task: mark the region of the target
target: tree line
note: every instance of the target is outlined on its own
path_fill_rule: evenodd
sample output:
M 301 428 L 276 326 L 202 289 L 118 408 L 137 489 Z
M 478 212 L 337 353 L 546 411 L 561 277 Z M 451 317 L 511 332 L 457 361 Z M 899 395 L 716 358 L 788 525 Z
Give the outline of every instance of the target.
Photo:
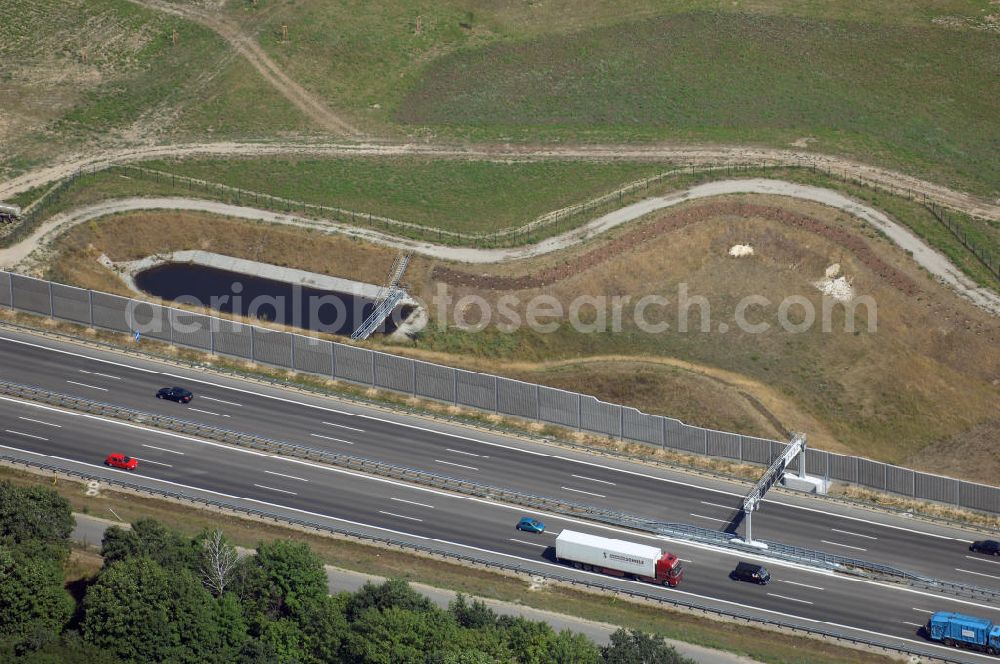
M 322 561 L 305 543 L 288 540 L 262 541 L 252 554 L 241 555 L 221 531 L 207 531 L 189 538 L 152 519 L 140 519 L 129 528 L 114 526 L 106 531 L 102 544 L 103 565 L 95 577 L 67 589 L 65 573 L 74 521 L 68 501 L 43 486 L 20 487 L 0 481 L 0 660 L 36 664 L 113 664 L 159 662 L 186 664 L 322 664 L 689 664 L 659 637 L 620 629 L 605 647 L 570 631 L 556 632 L 546 623 L 498 614 L 484 604 L 460 596 L 444 610 L 399 579 L 366 585 L 356 592 L 330 595 Z

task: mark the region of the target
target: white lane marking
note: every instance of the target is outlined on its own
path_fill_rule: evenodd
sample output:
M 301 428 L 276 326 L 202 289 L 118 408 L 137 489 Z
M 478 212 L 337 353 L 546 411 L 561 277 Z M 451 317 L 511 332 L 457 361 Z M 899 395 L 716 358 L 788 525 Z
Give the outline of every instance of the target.
M 243 388 L 221 384 L 199 378 L 164 372 L 159 372 L 164 376 L 185 380 L 189 382 L 203 384 L 252 396 L 310 408 L 327 412 L 331 412 L 374 420 L 395 426 L 432 433 L 433 434 L 516 451 L 535 456 L 548 457 L 553 456 L 545 453 L 537 452 L 499 443 L 485 441 L 467 436 L 420 426 L 366 414 L 358 413 L 351 413 L 329 407 Z M 743 496 L 735 493 L 731 495 Z
M 255 483 L 253 486 L 263 489 L 293 495 L 298 495 L 294 492 L 285 490 L 263 485 L 257 484 Z
M 385 511 L 379 510 L 379 513 L 404 519 L 420 522 L 424 520 L 414 517 L 407 516 Z
M 533 542 L 529 542 L 513 538 L 510 538 L 509 542 L 510 541 L 518 543 L 537 547 L 542 548 L 548 548 L 548 545 Z
M 767 595 L 777 598 L 789 601 L 797 602 L 805 604 L 813 605 L 813 602 L 811 601 L 795 598 L 773 593 L 768 592 Z
M 353 442 L 333 437 L 321 435 L 319 434 L 311 433 L 310 436 L 322 439 L 349 444 L 353 445 Z
M 19 416 L 18 420 L 19 419 L 35 423 L 57 428 L 62 428 L 62 425 L 47 422 L 40 420 Z
M 206 396 L 199 396 L 200 399 L 203 400 L 211 401 L 233 406 L 238 407 L 242 407 L 242 405 L 238 403 L 230 401 L 220 399 Z
M 459 467 L 476 471 L 480 470 L 479 468 L 447 461 L 442 460 L 438 459 L 434 459 L 435 462 L 447 465 Z
M 147 463 L 164 466 L 172 468 L 173 466 L 170 464 L 165 463 L 151 460 L 144 458 L 136 457 L 132 457 L 139 461 L 143 463 Z
M 720 522 L 725 523 L 729 523 L 729 520 L 706 516 L 694 513 L 690 513 L 690 517 L 691 516 L 698 518 Z
M 94 415 L 59 410 L 53 407 L 0 396 L 0 401 L 8 401 L 43 410 L 62 413 L 142 430 L 154 435 L 163 435 L 257 456 L 262 456 L 407 488 L 452 498 L 457 496 L 436 490 L 411 486 L 396 481 L 367 476 L 353 472 L 305 461 L 275 456 L 228 446 L 197 439 L 172 432 L 146 428 L 135 424 L 113 420 L 106 420 Z M 163 479 L 117 469 L 109 469 L 133 477 L 141 477 L 151 481 L 233 499 L 240 499 L 270 507 L 332 520 L 423 540 L 435 541 L 489 553 L 498 553 L 486 549 L 397 530 L 274 503 L 250 497 L 243 497 Z M 841 624 L 807 618 L 764 608 L 673 589 L 670 594 L 678 594 L 705 600 L 710 600 L 747 609 L 756 609 L 772 614 L 819 624 L 825 624 L 883 637 L 890 635 Z M 529 512 L 576 524 L 653 540 L 675 542 L 667 538 L 657 538 L 598 524 L 589 523 L 581 520 L 543 512 Z M 864 583 L 883 587 L 889 592 L 900 591 L 931 598 L 936 601 L 941 600 L 938 594 L 858 578 L 838 577 L 841 581 Z M 524 513 L 524 509 L 516 506 L 506 505 L 471 497 L 461 496 L 460 498 L 502 509 Z M 566 571 L 564 566 L 506 554 L 499 554 L 507 557 Z M 950 597 L 949 602 L 975 607 L 982 610 L 994 610 L 993 606 Z M 771 560 L 770 564 L 798 569 L 802 571 L 833 577 L 833 573 L 798 567 Z M 104 470 L 109 470 L 102 465 L 83 462 L 56 456 L 50 456 L 69 463 Z M 694 546 L 698 548 L 736 557 L 747 557 L 741 553 L 707 547 Z M 19 448 L 7 447 L 12 450 L 44 457 L 48 456 Z M 649 587 L 644 582 L 621 580 L 645 588 Z M 893 637 L 909 642 L 930 645 L 923 642 Z M 599 573 L 579 572 L 603 578 Z M 555 531 L 546 533 L 556 535 Z
M 1000 561 L 990 560 L 979 557 L 971 556 L 966 554 L 965 558 L 972 560 L 991 564 L 1000 565 Z
M 85 374 L 91 375 L 95 375 L 111 379 L 117 380 L 121 380 L 121 378 L 116 376 L 110 375 L 105 373 L 88 371 L 83 369 L 79 369 L 78 371 Z
M 824 588 L 799 582 L 781 579 L 777 579 L 776 581 L 789 584 L 808 588 L 820 591 L 824 591 Z
M 142 447 L 153 449 L 164 452 L 166 452 L 178 455 L 183 455 L 186 453 L 177 451 L 151 445 L 147 444 L 142 444 Z
M 702 504 L 721 508 L 726 509 L 733 510 L 738 509 L 733 505 L 724 505 L 716 503 L 705 501 L 700 501 Z
M 600 498 L 606 498 L 606 495 L 604 495 L 587 491 L 572 488 L 564 486 L 562 486 L 561 489 L 572 492 L 588 495 Z
M 106 388 L 91 385 L 75 381 L 69 380 L 67 378 L 66 382 L 72 384 L 85 387 L 89 389 L 93 389 L 101 391 L 108 391 L 108 389 Z
M 878 537 L 867 535 L 839 529 L 835 528 L 831 528 L 831 531 L 840 533 L 852 536 L 859 537 L 872 540 L 877 540 Z
M 993 579 L 1000 580 L 1000 576 L 994 575 L 978 572 L 967 570 L 959 568 L 954 568 L 958 571 L 961 572 L 989 578 Z
M 466 451 L 458 450 L 450 448 L 446 448 L 446 451 L 474 457 L 484 458 L 487 459 L 491 457 Z
M 51 352 L 63 354 L 81 358 L 90 361 L 107 364 L 145 373 L 154 374 L 158 374 L 159 372 L 105 359 L 98 358 L 66 350 L 2 336 L 0 336 L 0 340 L 37 348 Z
M 18 431 L 14 430 L 6 429 L 5 432 L 22 436 L 47 442 L 50 439 L 39 436 Z
M 834 542 L 823 539 L 819 540 L 825 544 L 837 546 L 850 549 L 861 551 L 867 551 L 867 549 L 865 548 Z
M 305 482 L 309 482 L 308 479 L 286 474 L 276 472 L 267 470 L 264 470 L 265 473 L 286 478 L 300 481 Z
M 852 626 L 806 617 L 753 605 L 705 595 L 701 595 L 677 588 L 671 588 L 670 595 L 679 595 L 726 604 L 743 609 L 751 609 L 774 615 L 820 625 L 830 625 L 844 629 L 926 646 L 930 646 L 951 652 L 951 648 L 916 640 Z M 507 553 L 501 555 L 516 560 L 520 560 L 538 565 L 566 571 L 566 566 Z M 484 553 L 499 553 L 484 548 L 441 539 L 430 540 Z M 939 596 L 910 589 L 880 584 L 874 584 L 883 586 L 888 590 L 901 590 L 939 599 Z M 631 584 L 648 590 L 649 585 L 643 581 L 633 581 L 629 579 L 616 579 L 616 582 Z M 574 573 L 607 580 L 605 575 L 595 572 L 585 572 L 581 570 L 573 570 Z M 963 604 L 969 604 L 985 609 L 996 608 L 961 600 L 951 600 Z M 869 583 L 861 579 L 849 579 L 843 577 L 847 580 Z M 994 658 L 982 655 L 984 660 L 995 661 Z M 975 655 L 978 653 L 970 652 L 968 654 Z
M 192 411 L 198 412 L 211 415 L 229 418 L 231 416 L 227 414 L 221 414 L 197 408 L 191 407 L 189 405 L 188 409 Z
M 340 424 L 326 421 L 323 421 L 323 424 L 330 426 L 335 427 L 346 429 L 358 432 L 364 432 L 364 430 L 359 428 Z
M 10 449 L 21 452 L 65 461 L 70 463 L 102 470 L 109 470 L 122 473 L 133 477 L 137 477 L 164 484 L 205 493 L 235 500 L 244 500 L 274 508 L 321 518 L 348 524 L 355 526 L 364 527 L 422 540 L 430 540 L 428 537 L 412 533 L 352 520 L 270 502 L 255 498 L 235 495 L 164 479 L 107 467 L 101 465 L 78 461 L 61 457 L 41 454 L 23 449 L 10 447 Z M 168 434 L 177 437 L 186 438 L 177 434 Z M 258 453 L 253 453 L 258 456 L 270 456 Z M 226 446 L 212 444 L 218 447 Z M 157 433 L 154 429 L 149 431 Z
M 19 448 L 6 446 L 4 445 L 0 445 L 0 448 L 13 450 L 34 455 L 44 457 L 48 457 L 48 455 L 46 454 L 36 452 Z
M 876 636 L 886 637 L 907 643 L 913 643 L 925 647 L 930 647 L 951 652 L 954 652 L 954 648 L 949 648 L 945 646 L 923 640 L 919 641 L 904 637 L 893 636 L 883 633 L 852 626 L 842 624 L 828 621 L 823 621 L 827 624 L 832 626 L 855 631 Z M 975 656 L 993 662 L 997 660 L 992 656 L 968 650 L 964 650 L 962 656 Z
M 433 505 L 426 504 L 408 500 L 392 497 L 390 497 L 390 500 L 394 501 L 423 507 L 431 509 L 436 509 Z
M 516 451 L 531 455 L 548 457 L 553 455 L 526 450 L 512 446 L 483 441 L 469 437 L 368 415 L 351 413 L 336 409 L 297 401 L 293 399 L 267 394 L 263 394 L 253 390 L 224 385 L 210 381 L 153 370 L 26 341 L 0 336 L 0 340 L 102 363 L 144 373 L 174 377 L 237 392 L 340 414 L 363 417 L 402 427 L 470 441 Z M 969 542 L 971 541 L 894 525 L 876 522 L 861 518 L 773 500 L 766 500 L 765 502 L 845 519 L 941 539 Z M 593 466 L 608 470 L 647 478 L 705 491 L 738 497 L 743 494 L 696 485 L 692 483 L 616 468 L 560 456 L 553 457 L 573 463 Z M 269 455 L 256 453 L 261 456 Z M 3 398 L 12 401 L 16 400 Z
M 604 484 L 612 486 L 617 486 L 616 483 L 604 480 L 573 474 L 572 477 L 585 480 Z
M 934 613 L 932 612 L 934 611 L 914 607 L 910 607 L 915 611 L 930 614 Z
M 366 418 L 392 425 L 497 447 L 536 456 L 549 457 L 573 463 L 596 467 L 606 471 L 611 471 L 650 479 L 708 492 L 743 498 L 744 494 L 704 486 L 680 480 L 656 476 L 644 473 L 557 455 L 552 455 L 438 430 L 366 414 L 348 412 L 320 405 L 297 401 L 293 399 L 191 377 L 137 368 L 136 370 L 154 373 L 246 394 L 324 411 Z M 918 530 L 913 528 L 878 522 L 862 518 L 765 498 L 764 502 L 784 507 L 818 513 L 833 517 L 916 534 L 933 538 L 971 543 L 969 540 Z M 33 344 L 26 344 L 45 349 L 49 347 Z M 75 355 L 67 351 L 53 350 Z M 28 343 L 15 340 L 10 340 L 19 343 Z
M 917 627 L 923 627 L 924 625 L 918 623 L 914 623 L 906 621 L 901 621 L 902 624 L 904 624 Z

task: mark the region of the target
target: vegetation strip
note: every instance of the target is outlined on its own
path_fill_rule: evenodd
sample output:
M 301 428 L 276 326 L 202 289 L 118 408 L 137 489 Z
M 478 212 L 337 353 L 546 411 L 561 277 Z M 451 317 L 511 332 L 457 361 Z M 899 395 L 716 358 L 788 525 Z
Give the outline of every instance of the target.
M 0 479 L 17 487 L 36 489 L 41 486 L 69 502 L 74 512 L 90 515 L 109 515 L 122 523 L 153 519 L 189 538 L 222 528 L 232 543 L 250 549 L 262 542 L 289 539 L 306 542 L 329 565 L 390 578 L 402 578 L 474 596 L 488 597 L 600 622 L 608 622 L 718 649 L 749 655 L 756 661 L 786 664 L 793 662 L 830 664 L 849 661 L 885 664 L 892 661 L 888 656 L 850 648 L 819 639 L 803 639 L 800 635 L 769 631 L 754 626 L 729 623 L 721 630 L 717 621 L 653 605 L 634 603 L 556 585 L 530 585 L 518 578 L 390 548 L 367 545 L 344 538 L 324 536 L 292 527 L 190 507 L 176 502 L 107 489 L 89 494 L 78 481 L 42 474 L 35 470 L 17 470 L 0 464 Z M 91 581 L 103 564 L 99 557 L 79 548 L 73 551 L 65 574 L 70 589 Z M 69 664 L 106 664 L 87 659 L 81 661 L 63 660 Z
M 277 522 L 282 522 L 362 540 L 381 543 L 497 569 L 539 577 L 538 571 L 524 569 L 518 565 L 491 561 L 421 545 L 298 519 L 215 500 L 201 499 L 178 492 L 154 489 L 115 479 L 106 478 L 0 454 L 0 462 L 9 463 L 120 487 L 135 492 L 162 496 L 181 501 L 199 503 L 232 513 L 256 516 Z M 708 614 L 819 636 L 910 655 L 935 657 L 935 652 L 857 636 L 850 636 L 816 625 L 803 626 L 778 619 L 761 618 L 750 614 L 722 609 L 663 595 L 656 595 L 595 580 L 583 580 L 545 572 L 544 577 L 557 582 L 636 598 L 664 605 L 671 605 Z

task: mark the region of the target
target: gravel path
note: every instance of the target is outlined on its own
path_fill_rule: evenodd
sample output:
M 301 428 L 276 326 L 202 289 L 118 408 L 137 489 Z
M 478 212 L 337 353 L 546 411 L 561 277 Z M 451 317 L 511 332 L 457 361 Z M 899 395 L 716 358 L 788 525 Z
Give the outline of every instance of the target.
M 14 267 L 70 227 L 111 214 L 144 210 L 162 209 L 207 212 L 255 221 L 291 225 L 345 235 L 410 252 L 451 261 L 479 264 L 487 264 L 528 258 L 563 250 L 653 212 L 691 200 L 741 193 L 779 195 L 817 202 L 846 212 L 875 226 L 937 279 L 974 304 L 1000 316 L 1000 295 L 973 282 L 944 256 L 927 245 L 909 230 L 893 221 L 881 212 L 835 191 L 777 180 L 763 179 L 744 179 L 712 182 L 663 196 L 646 199 L 595 219 L 580 227 L 530 246 L 504 249 L 481 249 L 447 246 L 395 237 L 375 230 L 205 200 L 178 198 L 131 198 L 107 201 L 69 211 L 52 217 L 21 243 L 0 251 L 0 267 Z
M 865 183 L 881 190 L 925 198 L 941 206 L 983 218 L 1000 221 L 1000 205 L 917 178 L 843 158 L 801 151 L 771 148 L 677 145 L 625 146 L 618 145 L 570 146 L 540 148 L 532 146 L 456 146 L 421 144 L 337 143 L 306 143 L 280 142 L 258 143 L 220 142 L 145 146 L 104 150 L 88 154 L 67 155 L 60 163 L 34 170 L 0 184 L 0 201 L 32 188 L 51 184 L 85 169 L 98 169 L 113 165 L 160 158 L 285 157 L 395 157 L 408 156 L 435 159 L 566 161 L 590 160 L 603 162 L 618 160 L 661 162 L 694 167 L 760 164 L 783 166 L 814 167 L 825 172 Z
M 159 0 L 131 0 L 135 4 L 174 15 L 200 24 L 214 31 L 254 68 L 274 89 L 321 128 L 336 135 L 356 136 L 360 133 L 345 120 L 333 112 L 317 97 L 288 76 L 264 51 L 255 40 L 241 31 L 239 27 L 226 20 L 222 12 L 210 12 L 195 6 L 170 3 Z

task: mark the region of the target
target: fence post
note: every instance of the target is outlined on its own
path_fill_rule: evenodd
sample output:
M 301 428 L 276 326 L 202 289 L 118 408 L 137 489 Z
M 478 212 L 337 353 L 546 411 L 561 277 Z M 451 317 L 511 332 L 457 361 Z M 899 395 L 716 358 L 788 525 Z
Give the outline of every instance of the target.
M 54 319 L 53 293 L 52 282 L 48 280 L 47 284 L 48 290 L 49 308 L 50 306 L 49 317 Z
M 214 317 L 210 318 L 210 324 L 209 328 L 210 334 L 210 344 L 211 354 L 214 355 L 216 354 L 215 336 L 215 329 L 218 323 L 221 319 Z
M 291 369 L 294 370 L 296 369 L 295 344 L 294 340 L 296 335 L 294 334 L 289 334 L 290 346 L 290 351 Z
M 412 389 L 411 394 L 416 395 L 416 360 L 410 360 L 411 372 L 411 381 Z
M 457 370 L 453 368 L 452 370 L 453 382 L 453 403 L 457 405 Z
M 334 342 L 330 342 L 331 368 L 331 377 L 334 378 L 336 377 L 336 358 L 335 349 L 336 345 Z
M 703 454 L 708 457 L 708 430 L 703 428 L 703 446 L 704 450 Z
M 88 289 L 88 301 L 89 317 L 89 321 L 90 327 L 95 327 L 94 322 L 93 290 Z
M 368 351 L 370 355 L 371 359 L 371 382 L 373 388 L 375 385 L 375 351 Z
M 250 324 L 250 339 L 251 361 L 256 361 L 255 352 L 255 326 Z

